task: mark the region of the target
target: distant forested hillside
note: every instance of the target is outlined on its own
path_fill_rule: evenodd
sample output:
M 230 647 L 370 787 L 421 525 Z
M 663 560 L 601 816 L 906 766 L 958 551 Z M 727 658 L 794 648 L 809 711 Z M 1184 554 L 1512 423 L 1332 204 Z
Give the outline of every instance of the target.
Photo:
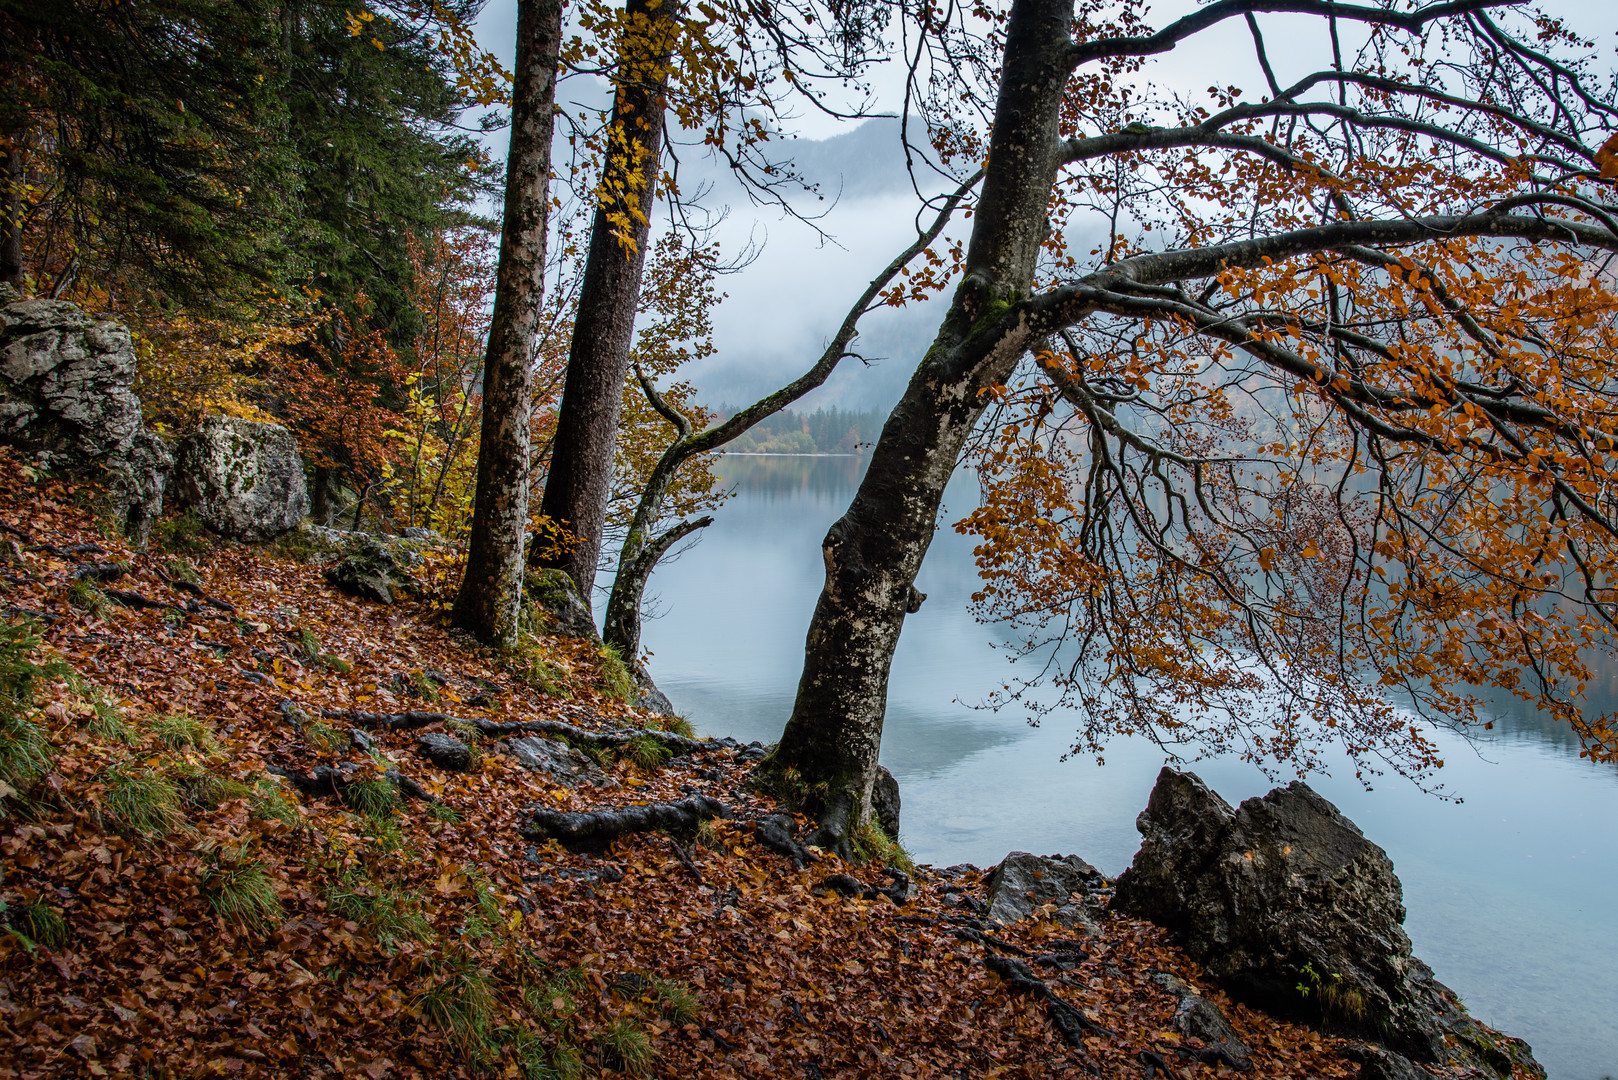
M 879 434 L 887 415 L 880 410 L 853 411 L 834 408 L 820 408 L 812 413 L 785 411 L 767 418 L 729 444 L 727 451 L 734 453 L 768 453 L 791 454 L 833 453 L 846 454 L 866 452 Z M 727 418 L 737 411 L 737 407 L 726 405 L 718 411 Z

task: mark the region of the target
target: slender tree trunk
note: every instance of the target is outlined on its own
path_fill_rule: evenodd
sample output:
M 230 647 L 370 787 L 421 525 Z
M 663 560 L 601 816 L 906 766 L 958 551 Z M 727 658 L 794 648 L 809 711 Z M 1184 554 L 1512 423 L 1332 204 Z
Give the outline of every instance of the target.
M 336 518 L 338 494 L 338 470 L 336 466 L 316 465 L 313 472 L 311 516 L 316 524 L 326 527 L 332 527 Z
M 820 821 L 818 844 L 848 853 L 850 836 L 868 820 L 882 732 L 889 669 L 904 619 L 924 598 L 912 585 L 932 538 L 942 497 L 966 439 L 987 405 L 986 391 L 1008 378 L 1026 344 L 1025 334 L 987 345 L 972 334 L 1030 291 L 1039 247 L 1048 232 L 1047 207 L 1059 164 L 1058 115 L 1070 70 L 1072 0 L 1015 0 L 1009 21 L 1005 60 L 984 186 L 976 211 L 965 276 L 933 345 L 887 422 L 851 506 L 822 541 L 827 577 L 808 632 L 804 667 L 792 714 L 777 748 L 760 767 L 759 780 Z
M 624 41 L 600 201 L 595 213 L 551 461 L 540 511 L 575 539 L 567 550 L 531 552 L 534 564 L 563 570 L 572 578 L 584 603 L 590 606 L 612 476 L 616 436 L 641 285 L 664 128 L 664 101 L 676 24 L 671 0 L 628 0 L 630 24 Z
M 562 0 L 519 0 L 511 138 L 508 160 L 503 228 L 483 383 L 483 415 L 467 570 L 452 612 L 452 622 L 487 644 L 507 645 L 515 640 L 520 608 L 524 544 L 528 521 L 529 428 L 532 361 L 543 290 L 557 60 L 562 30 Z
M 13 135 L 8 141 L 8 147 L 0 166 L 4 172 L 4 196 L 0 200 L 0 241 L 0 282 L 22 288 L 24 272 L 22 241 L 22 190 L 24 179 L 24 154 L 19 137 Z

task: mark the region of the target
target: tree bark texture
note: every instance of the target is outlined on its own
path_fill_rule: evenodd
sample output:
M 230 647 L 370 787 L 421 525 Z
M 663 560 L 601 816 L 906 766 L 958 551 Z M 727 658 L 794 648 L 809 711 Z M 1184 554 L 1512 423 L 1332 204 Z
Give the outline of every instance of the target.
M 550 466 L 540 511 L 574 539 L 566 550 L 535 550 L 529 560 L 538 567 L 562 569 L 573 579 L 586 606 L 591 604 L 612 477 L 617 430 L 639 297 L 664 132 L 664 110 L 670 57 L 677 25 L 670 0 L 628 0 L 629 25 L 624 38 L 604 173 L 584 272 Z
M 995 317 L 1030 293 L 1038 252 L 1048 229 L 1047 206 L 1060 162 L 1058 116 L 1071 61 L 1072 0 L 1017 0 L 1012 9 L 989 157 L 963 278 L 937 337 L 884 428 L 852 505 L 822 541 L 827 577 L 807 635 L 805 663 L 792 713 L 778 746 L 761 766 L 758 779 L 820 822 L 814 843 L 847 853 L 850 836 L 868 820 L 884 719 L 888 672 L 905 616 L 925 599 L 912 585 L 932 538 L 943 493 L 968 436 L 988 403 L 987 391 L 1008 378 L 1028 339 L 1019 329 L 988 335 L 973 331 L 1005 324 Z
M 22 287 L 24 270 L 22 247 L 22 190 L 24 179 L 23 152 L 16 137 L 12 137 L 1 167 L 4 171 L 4 195 L 0 199 L 0 257 L 0 283 Z
M 467 570 L 452 612 L 452 622 L 487 644 L 507 645 L 516 639 L 528 517 L 529 450 L 532 358 L 543 291 L 556 76 L 563 15 L 562 0 L 519 0 L 511 139 L 508 159 L 504 217 L 494 305 L 484 367 L 483 414 Z

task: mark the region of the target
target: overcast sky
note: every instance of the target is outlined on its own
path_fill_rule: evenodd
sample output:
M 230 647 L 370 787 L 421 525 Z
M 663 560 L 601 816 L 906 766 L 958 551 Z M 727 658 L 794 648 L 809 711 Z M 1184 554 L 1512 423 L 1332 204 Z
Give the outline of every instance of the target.
M 772 390 L 810 365 L 865 284 L 914 236 L 915 200 L 905 176 L 892 121 L 856 133 L 819 114 L 802 113 L 794 123 L 801 139 L 826 141 L 822 146 L 800 141 L 794 149 L 831 194 L 842 193 L 818 226 L 833 238 L 829 242 L 776 208 L 753 206 L 732 187 L 720 185 L 713 201 L 730 209 L 718 234 L 731 254 L 751 240 L 762 244 L 761 254 L 744 272 L 726 277 L 721 286 L 727 297 L 716 318 L 717 355 L 691 374 L 709 404 L 744 403 Z M 877 359 L 868 367 L 848 359 L 827 386 L 798 405 L 838 404 L 847 407 L 887 407 L 896 400 L 914 364 L 929 342 L 943 306 L 937 302 L 867 317 L 856 349 Z M 1244 22 L 1231 20 L 1150 64 L 1143 76 L 1161 87 L 1199 95 L 1212 82 L 1242 86 L 1255 95 L 1263 85 Z M 1280 82 L 1320 67 L 1320 23 L 1297 16 L 1266 14 L 1258 17 Z M 1618 51 L 1618 4 L 1608 0 L 1559 0 L 1541 5 L 1589 38 L 1611 59 Z M 481 43 L 510 67 L 514 50 L 516 0 L 491 0 L 475 26 Z M 1147 19 L 1158 27 L 1197 5 L 1187 0 L 1154 5 Z M 563 96 L 578 102 L 599 91 L 573 80 L 563 84 Z M 873 81 L 880 95 L 898 89 L 899 73 L 880 70 Z M 491 139 L 491 151 L 504 157 L 504 132 Z

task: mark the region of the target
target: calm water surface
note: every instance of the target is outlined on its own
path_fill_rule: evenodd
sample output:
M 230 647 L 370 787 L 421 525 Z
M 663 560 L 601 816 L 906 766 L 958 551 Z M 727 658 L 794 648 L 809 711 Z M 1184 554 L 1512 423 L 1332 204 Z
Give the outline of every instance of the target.
M 1600 1080 L 1618 1073 L 1618 770 L 1581 761 L 1569 737 L 1532 716 L 1506 711 L 1497 718 L 1498 737 L 1474 748 L 1446 734 L 1444 781 L 1464 802 L 1444 803 L 1393 777 L 1365 792 L 1346 767 L 1310 782 L 1388 852 L 1403 883 L 1414 948 L 1482 1020 L 1529 1040 L 1553 1080 Z M 920 862 L 994 864 L 1010 850 L 1079 854 L 1111 876 L 1126 868 L 1139 844 L 1133 823 L 1163 762 L 1162 752 L 1142 740 L 1115 743 L 1102 767 L 1085 757 L 1061 761 L 1074 727 L 1053 715 L 1037 730 L 1012 713 L 996 714 L 970 708 L 1011 674 L 997 628 L 976 624 L 965 606 L 976 581 L 969 540 L 946 527 L 936 537 L 917 584 L 930 598 L 906 623 L 892 672 L 882 757 L 902 785 L 904 843 Z M 659 684 L 704 733 L 774 741 L 790 712 L 808 621 L 824 575 L 818 545 L 829 524 L 845 510 L 858 478 L 859 458 L 727 457 L 719 471 L 737 492 L 698 546 L 655 574 L 645 639 Z M 1224 758 L 1192 767 L 1231 804 L 1275 786 L 1252 766 Z M 953 484 L 943 520 L 951 523 L 970 509 L 976 492 L 968 477 Z

